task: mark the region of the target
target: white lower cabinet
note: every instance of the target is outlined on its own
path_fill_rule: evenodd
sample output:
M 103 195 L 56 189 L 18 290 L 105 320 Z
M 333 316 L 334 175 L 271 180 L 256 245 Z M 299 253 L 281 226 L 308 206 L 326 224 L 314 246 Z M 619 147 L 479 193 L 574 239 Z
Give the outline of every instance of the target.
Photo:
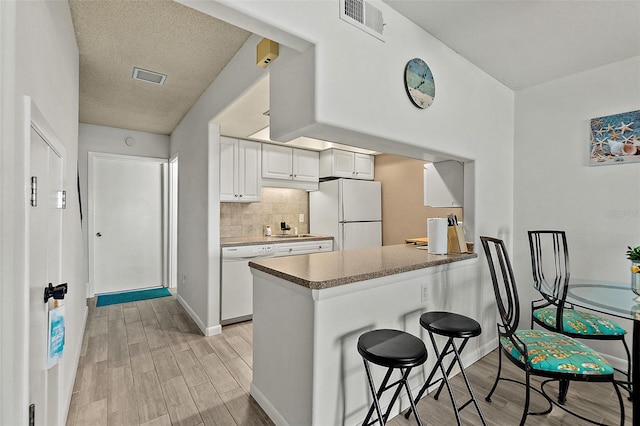
M 220 202 L 259 202 L 261 199 L 261 143 L 225 137 L 220 137 Z
M 322 240 L 320 241 L 293 242 L 289 242 L 275 245 L 275 251 L 274 256 L 286 256 L 302 254 L 308 254 L 322 252 L 329 252 L 333 250 L 333 240 Z

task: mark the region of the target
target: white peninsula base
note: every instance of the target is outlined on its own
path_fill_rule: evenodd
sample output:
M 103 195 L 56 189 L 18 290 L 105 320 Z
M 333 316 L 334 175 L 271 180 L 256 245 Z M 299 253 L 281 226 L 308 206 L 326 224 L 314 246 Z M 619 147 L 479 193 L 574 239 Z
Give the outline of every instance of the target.
M 338 252 L 290 257 L 286 264 L 280 259 L 266 259 L 251 264 L 254 281 L 253 346 L 254 350 L 251 395 L 277 425 L 354 425 L 362 423 L 371 401 L 362 360 L 357 351 L 357 339 L 364 332 L 379 328 L 392 328 L 406 331 L 424 339 L 429 353 L 429 358 L 422 368 L 416 368 L 409 379 L 416 394 L 436 360 L 426 332 L 419 325 L 419 315 L 428 310 L 445 310 L 461 313 L 476 319 L 483 326 L 483 333 L 477 338 L 470 340 L 463 354 L 464 365 L 470 365 L 495 348 L 496 338 L 495 304 L 489 281 L 482 285 L 477 258 L 473 258 L 320 289 L 313 289 L 281 277 L 293 261 L 311 263 L 333 260 Z M 393 416 L 408 407 L 407 397 L 402 396 L 401 404 L 395 404 Z M 374 380 L 379 384 L 386 369 L 374 367 Z M 380 401 L 385 408 L 391 396 L 388 391 Z

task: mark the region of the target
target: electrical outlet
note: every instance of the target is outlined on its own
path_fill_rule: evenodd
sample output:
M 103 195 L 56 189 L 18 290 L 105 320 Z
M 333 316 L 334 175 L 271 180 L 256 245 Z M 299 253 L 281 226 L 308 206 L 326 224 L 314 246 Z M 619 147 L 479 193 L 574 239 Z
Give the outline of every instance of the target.
M 426 284 L 422 284 L 421 289 L 421 301 L 423 302 L 427 301 L 428 297 L 428 292 L 429 287 L 428 284 L 424 283 Z
M 299 223 L 304 223 L 304 213 L 300 213 L 299 216 Z

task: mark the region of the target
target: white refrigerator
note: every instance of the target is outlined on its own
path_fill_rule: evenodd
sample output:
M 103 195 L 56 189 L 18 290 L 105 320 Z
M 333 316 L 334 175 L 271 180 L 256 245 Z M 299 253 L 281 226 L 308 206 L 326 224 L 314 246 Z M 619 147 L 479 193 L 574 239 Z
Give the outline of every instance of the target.
M 334 236 L 336 250 L 346 250 L 378 246 L 382 246 L 381 203 L 381 182 L 347 179 L 338 179 L 319 183 L 319 191 L 310 192 L 309 197 L 310 207 L 309 211 L 310 233 L 330 235 Z

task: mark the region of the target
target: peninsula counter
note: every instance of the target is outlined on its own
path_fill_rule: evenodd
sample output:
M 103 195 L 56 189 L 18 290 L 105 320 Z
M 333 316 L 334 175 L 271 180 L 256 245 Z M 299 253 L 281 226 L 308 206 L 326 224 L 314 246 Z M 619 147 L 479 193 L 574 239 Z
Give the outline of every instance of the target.
M 305 425 L 355 425 L 361 423 L 369 406 L 370 398 L 362 362 L 355 345 L 360 334 L 376 328 L 395 328 L 426 338 L 419 324 L 419 315 L 428 310 L 447 310 L 462 313 L 478 320 L 483 327 L 483 335 L 470 341 L 463 355 L 465 365 L 475 362 L 493 349 L 495 338 L 495 303 L 490 282 L 482 279 L 476 254 L 433 255 L 413 245 L 397 245 L 355 250 L 341 251 L 259 260 L 249 263 L 254 279 L 253 346 L 254 350 L 251 394 L 276 424 Z M 431 356 L 421 369 L 415 369 L 410 379 L 411 387 L 418 390 L 435 361 L 431 346 L 426 344 Z M 408 406 L 408 401 L 404 400 L 395 406 L 396 413 Z M 385 371 L 374 371 L 374 379 L 379 384 Z M 380 402 L 385 406 L 390 396 Z

